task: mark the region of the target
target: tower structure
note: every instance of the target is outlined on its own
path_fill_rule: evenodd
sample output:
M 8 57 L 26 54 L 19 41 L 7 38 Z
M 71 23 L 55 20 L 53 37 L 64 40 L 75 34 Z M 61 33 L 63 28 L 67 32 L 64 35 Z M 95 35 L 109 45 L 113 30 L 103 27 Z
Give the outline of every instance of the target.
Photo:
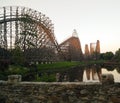
M 96 48 L 96 43 L 90 43 L 90 54 L 93 54 L 95 52 Z
M 90 43 L 90 50 L 89 52 L 89 48 L 87 44 L 85 46 L 85 52 L 84 57 L 88 59 L 90 56 L 92 60 L 92 58 L 97 59 L 99 58 L 100 50 L 100 41 L 98 39 L 96 43 Z
M 74 29 L 72 35 L 73 37 L 77 37 L 78 39 L 78 35 L 76 29 Z
M 87 43 L 85 46 L 85 58 L 86 60 L 89 59 L 89 56 L 90 56 L 90 59 L 95 60 L 99 59 L 100 53 L 100 42 L 98 39 L 96 43 L 90 43 L 90 53 L 89 51 Z M 86 74 L 87 80 L 91 80 L 89 79 L 96 80 L 97 78 L 96 77 L 96 73 L 97 75 L 99 80 L 101 81 L 101 71 L 100 67 L 99 70 L 97 66 L 97 69 L 95 65 L 94 66 L 90 67 L 92 68 L 86 69 Z M 89 53 L 91 55 L 88 56 Z M 90 78 L 91 77 L 93 78 Z
M 85 58 L 88 58 L 90 54 L 88 46 L 88 44 L 86 44 L 85 47 Z
M 99 53 L 100 53 L 100 42 L 101 41 L 97 40 L 96 47 L 96 52 Z
M 74 61 L 79 60 L 82 58 L 82 53 L 81 44 L 76 30 L 74 28 L 74 30 L 71 37 L 64 41 L 59 45 L 62 51 L 65 55 L 67 60 L 76 60 Z

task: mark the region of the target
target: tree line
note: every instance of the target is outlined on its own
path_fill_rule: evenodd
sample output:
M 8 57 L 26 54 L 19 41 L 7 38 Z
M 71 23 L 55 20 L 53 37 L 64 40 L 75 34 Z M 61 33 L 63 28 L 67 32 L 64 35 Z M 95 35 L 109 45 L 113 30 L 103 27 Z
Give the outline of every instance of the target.
M 114 53 L 110 51 L 105 53 L 101 53 L 100 56 L 100 58 L 99 59 L 112 61 L 116 62 L 120 62 L 120 48 Z

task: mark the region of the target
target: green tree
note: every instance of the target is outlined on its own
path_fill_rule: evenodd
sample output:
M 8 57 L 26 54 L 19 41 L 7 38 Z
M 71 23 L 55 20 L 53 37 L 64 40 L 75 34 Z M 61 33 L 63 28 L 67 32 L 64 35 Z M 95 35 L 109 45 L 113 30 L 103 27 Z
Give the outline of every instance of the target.
M 19 65 L 22 65 L 23 64 L 25 59 L 22 51 L 19 47 L 14 48 L 16 49 L 11 50 L 11 59 L 12 63 Z
M 109 52 L 103 53 L 100 55 L 100 59 L 107 60 L 113 60 L 111 59 L 115 56 L 114 55 L 111 51 Z
M 10 53 L 9 51 L 3 48 L 0 48 L 0 71 L 6 71 L 4 70 L 8 69 L 9 65 Z
M 117 66 L 116 70 L 120 75 L 120 68 L 118 67 Z
M 120 62 L 120 47 L 115 53 L 114 60 L 118 62 Z

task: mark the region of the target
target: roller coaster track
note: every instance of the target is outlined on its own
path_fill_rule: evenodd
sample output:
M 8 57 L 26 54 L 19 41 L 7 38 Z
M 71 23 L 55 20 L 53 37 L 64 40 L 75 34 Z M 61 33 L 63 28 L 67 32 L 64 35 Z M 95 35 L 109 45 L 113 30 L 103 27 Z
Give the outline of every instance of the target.
M 37 51 L 40 48 L 46 47 L 47 48 L 51 48 L 55 51 L 59 53 L 61 52 L 60 48 L 59 47 L 56 39 L 54 35 L 54 28 L 52 23 L 50 19 L 40 12 L 37 11 L 30 8 L 15 6 L 8 6 L 6 7 L 1 7 L 0 10 L 0 48 L 3 48 L 7 50 L 16 49 L 14 48 L 19 47 L 22 51 L 29 50 L 35 48 L 36 48 Z

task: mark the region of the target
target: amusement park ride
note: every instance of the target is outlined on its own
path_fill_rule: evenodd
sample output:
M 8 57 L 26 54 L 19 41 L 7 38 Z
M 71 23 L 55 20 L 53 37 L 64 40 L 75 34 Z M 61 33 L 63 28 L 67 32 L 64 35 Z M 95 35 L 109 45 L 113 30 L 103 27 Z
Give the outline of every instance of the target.
M 0 10 L 0 46 L 1 52 L 3 48 L 5 52 L 6 51 L 10 51 L 15 49 L 18 48 L 23 52 L 25 57 L 26 57 L 27 61 L 43 61 L 46 59 L 44 58 L 51 60 L 56 56 L 53 56 L 53 54 L 60 53 L 60 49 L 58 45 L 57 41 L 54 35 L 54 28 L 52 23 L 50 19 L 40 12 L 33 10 L 30 8 L 15 6 L 9 6 L 7 7 L 1 7 Z M 1 54 L 2 59 L 5 59 L 5 57 L 4 53 Z M 46 50 L 50 52 L 45 54 Z M 28 58 L 30 59 L 27 59 Z
M 54 28 L 52 23 L 50 19 L 40 12 L 37 11 L 30 8 L 17 6 L 8 6 L 6 7 L 1 7 L 0 10 L 0 61 L 12 60 L 11 59 L 11 55 L 15 55 L 10 53 L 13 53 L 13 51 L 17 51 L 17 50 L 22 53 L 25 60 L 25 61 L 30 62 L 47 62 L 61 60 L 59 59 L 66 60 L 70 60 L 78 61 L 82 59 L 83 57 L 83 53 L 82 53 L 80 41 L 77 35 L 76 30 L 74 30 L 72 37 L 71 37 L 60 44 L 58 44 L 54 34 Z M 98 42 L 97 46 L 96 44 L 97 52 L 100 52 L 99 48 L 99 41 L 96 41 Z M 85 53 L 87 52 L 88 53 L 87 49 L 86 48 Z M 89 48 L 92 49 L 92 46 Z M 88 55 L 90 54 L 85 54 Z

